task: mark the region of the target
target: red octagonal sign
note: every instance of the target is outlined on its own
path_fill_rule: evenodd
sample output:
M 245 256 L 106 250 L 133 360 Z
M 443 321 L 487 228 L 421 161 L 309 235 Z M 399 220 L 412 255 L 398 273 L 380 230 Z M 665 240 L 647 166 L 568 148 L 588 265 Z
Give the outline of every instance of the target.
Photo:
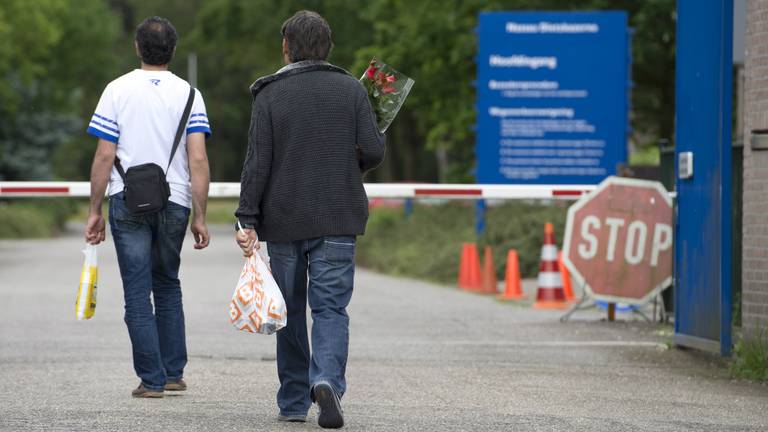
M 569 208 L 563 251 L 564 261 L 576 280 L 595 298 L 601 300 L 634 304 L 644 303 L 671 284 L 672 270 L 672 202 L 667 192 L 659 182 L 614 177 L 610 177 L 601 183 L 597 189 L 574 204 Z

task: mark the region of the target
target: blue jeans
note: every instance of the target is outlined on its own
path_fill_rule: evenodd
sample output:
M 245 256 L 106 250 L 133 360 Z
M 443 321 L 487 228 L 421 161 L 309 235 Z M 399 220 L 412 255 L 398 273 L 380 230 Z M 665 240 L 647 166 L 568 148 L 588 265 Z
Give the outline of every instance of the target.
M 349 318 L 346 311 L 353 291 L 355 236 L 328 236 L 320 238 L 291 242 L 269 242 L 268 247 L 273 275 L 285 298 L 288 314 L 286 327 L 277 333 L 277 364 L 280 386 L 277 396 L 277 402 L 282 415 L 306 415 L 311 405 L 310 392 L 313 385 L 319 381 L 328 381 L 341 398 L 346 389 L 345 373 L 348 354 L 349 330 Z M 306 313 L 307 299 L 312 313 L 312 351 L 311 356 L 307 332 Z
M 109 205 L 109 220 L 123 283 L 125 306 L 125 320 L 132 345 L 134 369 L 145 387 L 152 390 L 162 390 L 167 382 L 181 379 L 187 358 L 181 288 L 178 276 L 181 249 L 191 210 L 170 201 L 163 211 L 150 215 L 134 216 L 127 209 L 123 192 L 110 196 Z M 154 310 L 150 298 L 150 294 L 154 301 Z

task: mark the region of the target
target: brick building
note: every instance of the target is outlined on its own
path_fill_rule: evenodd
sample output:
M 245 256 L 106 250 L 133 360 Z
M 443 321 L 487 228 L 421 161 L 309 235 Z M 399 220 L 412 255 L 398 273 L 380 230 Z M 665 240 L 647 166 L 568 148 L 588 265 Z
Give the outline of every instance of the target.
M 756 150 L 752 148 L 752 132 L 756 130 L 768 130 L 768 0 L 747 0 L 745 49 L 746 53 L 744 68 L 744 105 L 743 136 L 745 140 L 743 159 L 743 231 L 742 274 L 742 324 L 746 337 L 754 337 L 760 329 L 768 330 L 768 150 Z

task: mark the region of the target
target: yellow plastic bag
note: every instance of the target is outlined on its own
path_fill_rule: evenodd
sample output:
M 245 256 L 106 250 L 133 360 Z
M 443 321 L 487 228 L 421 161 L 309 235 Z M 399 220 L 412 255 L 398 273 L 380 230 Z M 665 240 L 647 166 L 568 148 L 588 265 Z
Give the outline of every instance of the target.
M 85 256 L 85 260 L 82 269 L 79 288 L 77 293 L 76 304 L 76 314 L 77 320 L 86 320 L 92 318 L 95 312 L 97 291 L 98 272 L 97 255 L 97 249 L 95 245 L 87 244 L 83 252 Z
M 269 269 L 269 261 L 266 243 L 260 249 L 246 260 L 236 288 L 229 306 L 230 323 L 236 328 L 243 331 L 268 335 L 276 332 L 284 327 L 287 322 L 287 314 L 285 302 L 281 292 Z

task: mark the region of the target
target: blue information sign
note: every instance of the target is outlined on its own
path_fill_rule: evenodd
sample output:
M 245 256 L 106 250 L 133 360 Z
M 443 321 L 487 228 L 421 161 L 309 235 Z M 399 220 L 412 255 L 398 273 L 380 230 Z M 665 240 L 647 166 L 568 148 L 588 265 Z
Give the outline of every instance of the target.
M 481 13 L 479 17 L 479 44 L 477 78 L 477 182 L 482 183 L 567 184 L 595 184 L 616 173 L 617 165 L 626 161 L 629 81 L 628 32 L 626 12 L 517 12 Z

